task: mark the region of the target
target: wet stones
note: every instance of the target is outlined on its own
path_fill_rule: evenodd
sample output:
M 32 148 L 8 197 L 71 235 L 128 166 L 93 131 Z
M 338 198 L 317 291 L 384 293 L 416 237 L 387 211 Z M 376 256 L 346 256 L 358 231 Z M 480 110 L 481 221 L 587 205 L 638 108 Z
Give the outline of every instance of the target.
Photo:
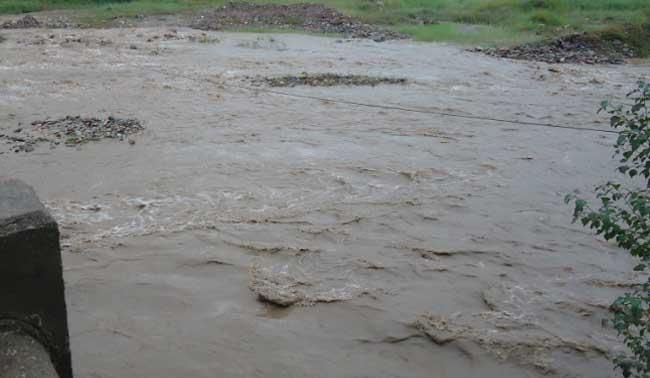
M 594 35 L 584 33 L 565 36 L 550 41 L 530 43 L 508 48 L 492 48 L 488 49 L 478 48 L 471 50 L 477 52 L 482 52 L 488 55 L 505 58 L 521 60 L 539 61 L 549 63 L 607 64 L 623 64 L 627 58 L 633 58 L 636 54 L 633 48 L 619 40 L 604 40 Z
M 0 28 L 5 29 L 17 29 L 34 28 L 38 28 L 42 25 L 37 19 L 30 15 L 27 15 L 22 18 L 16 20 L 4 22 L 5 23 L 0 24 Z
M 129 140 L 128 136 L 141 132 L 145 128 L 139 120 L 118 118 L 110 116 L 106 119 L 92 118 L 84 118 L 80 116 L 68 116 L 58 119 L 32 122 L 31 127 L 20 127 L 9 133 L 0 134 L 0 140 L 10 145 L 10 149 L 15 152 L 32 152 L 36 146 L 42 143 L 48 143 L 52 149 L 61 144 L 68 146 L 78 146 L 93 141 L 108 139 Z
M 402 78 L 377 77 L 361 75 L 341 75 L 328 73 L 322 74 L 310 74 L 304 73 L 300 75 L 290 75 L 278 77 L 257 77 L 252 79 L 253 84 L 262 85 L 267 85 L 273 87 L 288 87 L 301 86 L 328 87 L 345 85 L 350 86 L 376 86 L 382 84 L 390 84 L 394 85 L 407 83 L 407 79 Z
M 0 24 L 0 29 L 16 29 L 39 28 L 54 28 L 58 29 L 79 27 L 79 24 L 71 22 L 64 16 L 58 16 L 42 17 L 40 21 L 31 15 L 27 15 L 23 17 L 15 20 L 5 22 Z
M 318 4 L 293 4 L 289 5 L 267 4 L 255 4 L 244 2 L 234 2 L 207 12 L 199 16 L 195 21 L 193 27 L 204 30 L 220 30 L 247 27 L 265 27 L 293 29 L 316 33 L 339 34 L 352 38 L 362 38 L 371 39 L 379 42 L 387 40 L 404 39 L 409 37 L 405 34 L 362 23 L 361 21 L 345 15 L 331 8 Z

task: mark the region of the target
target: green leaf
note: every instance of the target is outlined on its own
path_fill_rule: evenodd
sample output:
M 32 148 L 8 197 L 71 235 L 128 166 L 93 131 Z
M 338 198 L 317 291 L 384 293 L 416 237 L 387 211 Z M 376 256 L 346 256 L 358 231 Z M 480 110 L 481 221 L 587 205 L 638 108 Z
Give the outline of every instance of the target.
M 633 269 L 638 272 L 647 271 L 650 266 L 650 119 L 650 83 L 640 81 L 637 87 L 627 95 L 633 104 L 613 105 L 606 101 L 602 101 L 600 111 L 606 111 L 610 116 L 610 123 L 612 127 L 620 130 L 614 149 L 614 156 L 621 164 L 616 171 L 626 176 L 623 184 L 611 182 L 596 187 L 596 196 L 601 204 L 599 209 L 591 211 L 586 201 L 571 195 L 565 197 L 565 203 L 574 202 L 574 222 L 579 221 L 607 240 L 612 240 L 633 257 L 637 258 L 639 262 Z M 630 292 L 616 299 L 611 307 L 613 314 L 613 325 L 627 349 L 625 353 L 614 358 L 614 363 L 624 377 L 650 378 L 650 280 L 644 283 L 640 283 Z M 643 183 L 632 179 L 640 175 L 645 179 Z

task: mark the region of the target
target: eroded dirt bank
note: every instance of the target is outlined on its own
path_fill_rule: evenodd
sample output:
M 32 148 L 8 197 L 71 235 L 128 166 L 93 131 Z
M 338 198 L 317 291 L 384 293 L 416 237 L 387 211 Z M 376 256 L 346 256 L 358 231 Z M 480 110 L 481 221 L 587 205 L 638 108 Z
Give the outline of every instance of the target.
M 33 184 L 61 225 L 74 364 L 78 377 L 533 377 L 610 377 L 612 368 L 606 357 L 619 348 L 611 328 L 603 322 L 610 299 L 636 279 L 629 274 L 632 264 L 615 249 L 570 222 L 570 211 L 561 200 L 573 188 L 587 189 L 612 174 L 612 134 L 499 123 L 348 105 L 268 93 L 252 85 L 250 78 L 325 73 L 406 79 L 406 84 L 366 86 L 298 86 L 280 89 L 290 94 L 547 123 L 607 128 L 594 112 L 606 94 L 620 93 L 648 70 L 648 66 L 561 66 L 500 60 L 466 52 L 454 47 L 398 41 L 380 43 L 289 35 L 226 34 L 185 29 L 143 28 L 103 30 L 8 30 L 0 47 L 0 133 L 10 135 L 36 121 L 74 116 L 141 120 L 145 128 L 128 143 L 107 139 L 67 148 L 36 144 L 31 152 L 12 152 L 10 144 L 0 144 L 0 174 L 14 176 Z M 283 309 L 258 299 L 285 304 Z

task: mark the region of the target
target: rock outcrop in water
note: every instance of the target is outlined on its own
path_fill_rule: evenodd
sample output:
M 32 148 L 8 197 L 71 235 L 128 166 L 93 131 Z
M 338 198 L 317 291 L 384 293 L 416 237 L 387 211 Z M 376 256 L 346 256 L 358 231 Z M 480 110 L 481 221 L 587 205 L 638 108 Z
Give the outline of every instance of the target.
M 318 303 L 328 303 L 348 300 L 356 295 L 366 292 L 359 287 L 355 285 L 341 287 L 331 287 L 319 282 L 300 272 L 292 272 L 290 265 L 262 266 L 257 264 L 252 266 L 249 272 L 250 276 L 249 288 L 257 295 L 260 301 L 283 307 L 298 305 L 308 306 Z
M 50 147 L 54 147 L 62 143 L 68 146 L 75 146 L 104 139 L 113 139 L 124 140 L 129 136 L 145 129 L 138 119 L 123 119 L 110 116 L 106 119 L 92 118 L 83 118 L 79 116 L 68 116 L 58 119 L 32 122 L 31 128 L 21 127 L 14 129 L 12 133 L 0 133 L 0 140 L 4 140 L 14 152 L 32 152 L 38 144 L 49 143 Z
M 315 74 L 303 73 L 299 75 L 290 75 L 278 77 L 257 77 L 252 79 L 253 84 L 265 84 L 272 87 L 283 87 L 306 86 L 320 87 L 343 86 L 374 86 L 382 84 L 406 84 L 407 80 L 403 78 L 380 77 L 361 75 L 341 75 L 329 73 Z

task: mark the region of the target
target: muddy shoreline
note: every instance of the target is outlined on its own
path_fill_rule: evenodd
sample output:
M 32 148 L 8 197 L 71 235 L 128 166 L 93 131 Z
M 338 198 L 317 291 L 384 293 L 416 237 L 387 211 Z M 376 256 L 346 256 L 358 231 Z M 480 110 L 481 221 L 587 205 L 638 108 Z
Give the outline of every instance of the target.
M 206 31 L 231 31 L 256 29 L 330 35 L 351 39 L 367 39 L 379 42 L 392 40 L 409 39 L 409 35 L 399 32 L 388 26 L 367 24 L 355 18 L 323 5 L 311 3 L 299 3 L 287 5 L 269 4 L 256 4 L 244 2 L 230 2 L 220 7 L 173 15 L 153 16 L 117 17 L 103 26 L 113 28 L 158 27 L 189 27 Z M 639 56 L 640 52 L 617 37 L 600 35 L 603 33 L 582 33 L 563 35 L 549 39 L 510 47 L 472 48 L 467 51 L 500 58 L 559 64 L 623 64 Z M 35 28 L 77 28 L 83 26 L 68 19 L 65 15 L 57 14 L 51 15 L 43 12 L 36 15 L 40 20 L 31 15 L 0 18 L 0 30 Z

